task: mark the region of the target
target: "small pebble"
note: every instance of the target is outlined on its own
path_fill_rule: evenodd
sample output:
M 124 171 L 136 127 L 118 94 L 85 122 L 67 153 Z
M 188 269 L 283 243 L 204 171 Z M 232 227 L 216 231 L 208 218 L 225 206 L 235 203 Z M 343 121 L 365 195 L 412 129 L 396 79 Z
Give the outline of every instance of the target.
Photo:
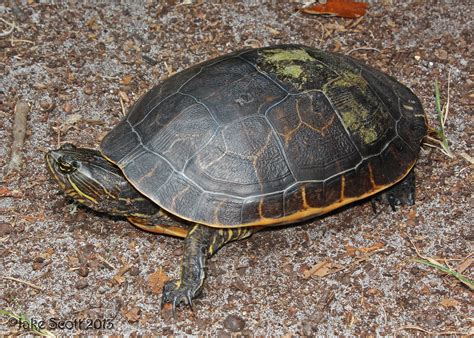
M 93 92 L 93 90 L 91 86 L 87 85 L 84 89 L 84 93 L 87 95 L 91 95 Z
M 245 326 L 245 321 L 240 317 L 236 315 L 230 314 L 224 321 L 224 327 L 228 330 L 232 332 L 238 332 L 243 330 Z
M 89 270 L 87 266 L 81 266 L 78 271 L 79 276 L 83 277 L 87 277 L 89 273 Z
M 72 112 L 73 108 L 71 104 L 69 103 L 65 103 L 63 106 L 63 110 L 67 113 L 68 113 Z
M 79 280 L 76 284 L 76 288 L 80 290 L 85 288 L 88 287 L 88 283 L 87 280 L 83 279 Z
M 79 254 L 78 257 L 78 261 L 81 265 L 86 266 L 88 264 L 88 260 L 86 256 L 83 254 Z
M 110 290 L 110 287 L 106 285 L 103 285 L 98 288 L 98 292 L 101 294 L 104 294 Z
M 129 275 L 134 276 L 138 276 L 140 272 L 139 268 L 135 266 L 132 266 L 129 271 Z
M 34 258 L 33 262 L 36 263 L 43 263 L 45 261 L 44 257 L 38 256 Z
M 442 60 L 446 60 L 448 58 L 448 54 L 446 50 L 440 49 L 436 49 L 434 53 L 438 58 Z
M 38 271 L 42 269 L 43 267 L 47 265 L 47 263 L 43 262 L 33 262 L 33 263 L 32 267 L 34 271 Z
M 54 104 L 52 101 L 44 99 L 46 100 L 40 100 L 40 107 L 42 110 L 47 112 L 53 110 L 55 105 Z
M 182 248 L 178 248 L 176 249 L 171 253 L 175 256 L 182 256 L 183 254 L 183 250 Z
M 0 223 L 0 237 L 6 236 L 7 235 L 13 232 L 13 227 L 8 223 Z

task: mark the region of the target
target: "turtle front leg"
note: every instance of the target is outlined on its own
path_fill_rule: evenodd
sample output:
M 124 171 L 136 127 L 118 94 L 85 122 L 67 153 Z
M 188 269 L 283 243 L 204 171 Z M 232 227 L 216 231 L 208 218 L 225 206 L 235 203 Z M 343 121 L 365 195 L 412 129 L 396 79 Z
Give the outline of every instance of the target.
M 161 306 L 167 303 L 171 303 L 173 308 L 173 314 L 176 307 L 182 303 L 188 304 L 192 309 L 192 300 L 200 294 L 206 274 L 206 260 L 227 243 L 248 237 L 258 229 L 254 228 L 219 229 L 197 224 L 189 232 L 184 241 L 184 254 L 182 259 L 180 279 L 175 281 L 170 281 L 164 285 Z

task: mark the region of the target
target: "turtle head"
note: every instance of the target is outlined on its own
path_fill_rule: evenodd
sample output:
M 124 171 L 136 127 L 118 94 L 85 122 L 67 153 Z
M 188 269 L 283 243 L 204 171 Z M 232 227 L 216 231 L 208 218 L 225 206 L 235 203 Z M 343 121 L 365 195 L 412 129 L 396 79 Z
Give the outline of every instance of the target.
M 108 160 L 98 151 L 85 148 L 79 148 L 71 144 L 67 143 L 56 150 L 49 151 L 46 155 L 47 167 L 51 175 L 65 193 L 80 203 L 97 211 L 114 215 L 148 217 L 158 212 L 159 208 L 151 201 L 137 191 L 127 180 L 119 168 Z

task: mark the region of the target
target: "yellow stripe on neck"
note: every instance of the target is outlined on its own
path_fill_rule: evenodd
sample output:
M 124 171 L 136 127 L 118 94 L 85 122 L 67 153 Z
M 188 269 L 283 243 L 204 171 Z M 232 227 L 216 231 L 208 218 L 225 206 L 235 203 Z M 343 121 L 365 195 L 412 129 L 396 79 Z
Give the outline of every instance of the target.
M 78 187 L 71 179 L 68 175 L 67 178 L 70 183 L 76 192 L 80 195 L 86 198 L 96 204 L 98 204 L 97 200 L 81 191 Z

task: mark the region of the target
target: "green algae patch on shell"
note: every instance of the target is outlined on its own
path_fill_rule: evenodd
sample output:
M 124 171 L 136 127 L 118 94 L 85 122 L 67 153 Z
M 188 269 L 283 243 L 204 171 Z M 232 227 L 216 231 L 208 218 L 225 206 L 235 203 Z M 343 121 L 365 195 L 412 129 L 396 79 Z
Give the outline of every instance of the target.
M 314 61 L 315 59 L 311 56 L 305 50 L 301 49 L 290 49 L 286 50 L 282 49 L 274 49 L 270 50 L 263 50 L 262 53 L 264 56 L 265 60 L 271 63 L 278 63 L 292 61 Z
M 303 70 L 301 66 L 297 65 L 290 65 L 283 67 L 281 70 L 282 73 L 286 76 L 297 78 L 300 78 L 303 72 Z
M 334 82 L 338 87 L 343 88 L 350 88 L 355 87 L 359 88 L 362 92 L 366 93 L 368 86 L 367 81 L 359 74 L 346 70 L 340 74 L 340 77 L 336 80 Z
M 292 83 L 296 88 L 300 88 L 308 81 L 305 64 L 306 65 L 317 60 L 309 54 L 306 50 L 296 48 L 294 49 L 282 49 L 262 50 L 260 54 L 265 68 L 269 68 L 271 72 L 275 73 L 279 77 L 284 81 Z
M 366 80 L 359 74 L 349 71 L 340 72 L 340 77 L 323 86 L 323 91 L 330 100 L 341 117 L 344 124 L 351 134 L 360 139 L 366 144 L 370 144 L 376 141 L 384 132 L 384 126 L 387 125 L 389 117 L 387 112 L 380 104 L 376 96 L 370 89 Z

